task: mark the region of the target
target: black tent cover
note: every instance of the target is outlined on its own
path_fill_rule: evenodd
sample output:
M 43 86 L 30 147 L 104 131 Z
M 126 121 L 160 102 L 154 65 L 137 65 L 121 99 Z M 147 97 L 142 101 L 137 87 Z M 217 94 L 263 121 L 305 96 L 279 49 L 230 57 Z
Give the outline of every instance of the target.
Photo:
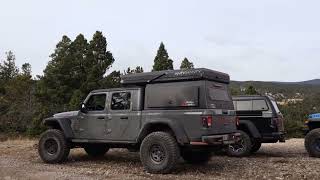
M 121 84 L 125 86 L 126 85 L 144 85 L 154 83 L 174 82 L 177 81 L 188 81 L 203 80 L 207 80 L 219 82 L 228 84 L 230 82 L 230 78 L 228 74 L 208 69 L 204 68 L 198 68 L 196 69 L 192 69 L 174 70 L 158 71 L 142 73 L 138 73 L 123 75 L 121 77 Z

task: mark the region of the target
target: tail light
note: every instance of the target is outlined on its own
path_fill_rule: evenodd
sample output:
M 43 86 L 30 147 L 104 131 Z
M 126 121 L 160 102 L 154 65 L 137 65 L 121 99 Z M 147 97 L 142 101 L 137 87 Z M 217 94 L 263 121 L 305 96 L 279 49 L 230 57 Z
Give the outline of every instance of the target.
M 240 120 L 238 116 L 236 116 L 236 126 L 239 126 L 240 122 Z
M 277 118 L 273 118 L 272 121 L 272 125 L 279 130 L 281 130 L 281 129 L 283 125 L 282 124 L 283 120 L 282 117 L 275 117 Z
M 202 116 L 201 118 L 203 127 L 210 128 L 208 127 L 212 127 L 213 120 L 212 116 Z

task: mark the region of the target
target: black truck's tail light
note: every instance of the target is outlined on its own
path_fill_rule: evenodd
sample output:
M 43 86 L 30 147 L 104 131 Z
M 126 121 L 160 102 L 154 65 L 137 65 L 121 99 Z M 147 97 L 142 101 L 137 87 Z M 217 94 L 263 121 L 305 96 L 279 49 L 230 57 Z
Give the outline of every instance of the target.
M 210 128 L 208 127 L 212 127 L 213 120 L 212 116 L 202 116 L 201 118 L 203 127 Z
M 275 117 L 277 118 L 273 118 L 272 121 L 272 125 L 276 128 L 280 128 L 282 120 L 282 118 L 280 117 Z
M 240 122 L 240 120 L 238 116 L 236 116 L 236 126 L 239 126 Z

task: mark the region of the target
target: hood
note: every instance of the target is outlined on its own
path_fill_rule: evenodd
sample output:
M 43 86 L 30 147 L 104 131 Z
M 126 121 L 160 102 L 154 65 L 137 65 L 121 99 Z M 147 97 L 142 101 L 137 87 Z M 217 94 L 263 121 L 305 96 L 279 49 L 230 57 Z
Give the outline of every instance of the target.
M 54 117 L 70 117 L 77 116 L 79 111 L 69 111 L 67 112 L 57 113 L 52 116 Z

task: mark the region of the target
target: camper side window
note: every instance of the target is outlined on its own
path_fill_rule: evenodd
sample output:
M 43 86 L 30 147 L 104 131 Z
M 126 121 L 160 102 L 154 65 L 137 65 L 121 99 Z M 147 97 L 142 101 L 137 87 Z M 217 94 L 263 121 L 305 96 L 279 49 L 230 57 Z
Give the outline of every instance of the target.
M 258 111 L 264 111 L 268 110 L 268 106 L 265 100 L 253 100 L 253 110 Z
M 237 101 L 236 106 L 237 104 L 236 109 L 239 111 L 251 111 L 252 109 L 252 101 L 250 100 L 244 100 L 240 101 Z

